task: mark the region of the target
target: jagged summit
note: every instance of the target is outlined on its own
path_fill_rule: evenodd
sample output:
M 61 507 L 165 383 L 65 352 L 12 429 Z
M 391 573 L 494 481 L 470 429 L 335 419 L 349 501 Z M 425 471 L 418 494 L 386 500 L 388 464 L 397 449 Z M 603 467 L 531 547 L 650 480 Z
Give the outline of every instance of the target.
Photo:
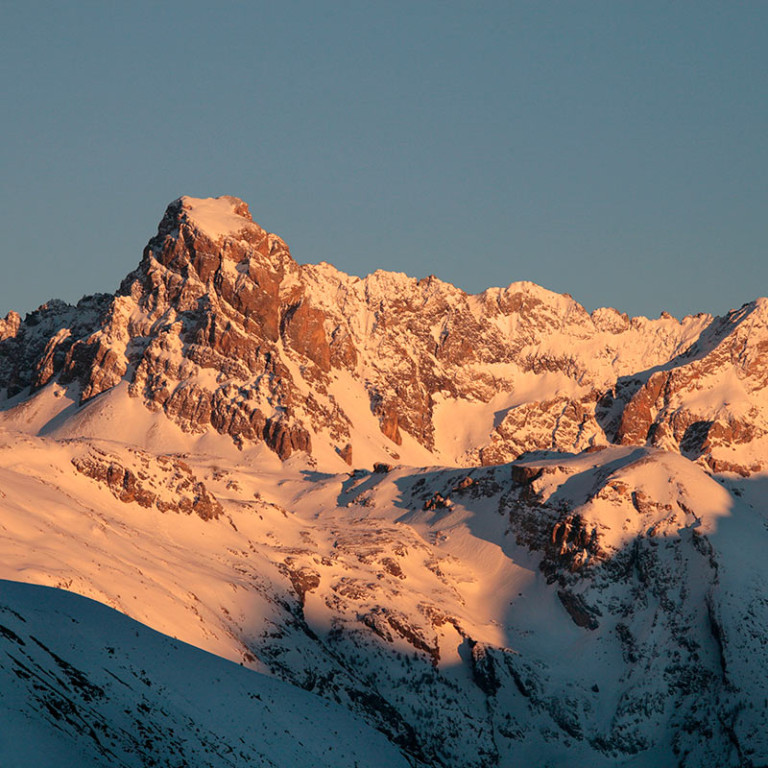
M 183 223 L 216 240 L 226 237 L 237 237 L 244 232 L 249 233 L 255 230 L 260 234 L 264 231 L 253 221 L 247 203 L 236 197 L 226 195 L 214 198 L 198 198 L 183 196 L 170 203 L 160 225 L 162 229 L 166 221 L 172 222 L 176 229 Z
M 175 256 L 193 256 L 199 251 L 210 255 L 218 251 L 224 258 L 239 263 L 254 250 L 268 258 L 278 251 L 288 257 L 288 248 L 281 239 L 268 233 L 253 221 L 247 203 L 231 195 L 205 199 L 182 196 L 169 204 L 158 226 L 158 232 L 150 241 L 144 253 L 145 261 L 149 254 L 159 258 L 167 265 Z
M 298 453 L 328 469 L 393 461 L 417 464 L 496 464 L 534 450 L 578 451 L 609 443 L 659 445 L 720 468 L 749 474 L 762 466 L 767 428 L 764 301 L 754 302 L 724 317 L 630 318 L 608 307 L 589 313 L 572 298 L 522 280 L 472 296 L 434 277 L 421 280 L 379 270 L 364 278 L 351 277 L 328 265 L 297 265 L 283 240 L 255 224 L 244 201 L 225 196 L 203 199 L 182 196 L 170 204 L 137 269 L 130 273 L 117 293 L 86 298 L 75 307 L 51 303 L 22 321 L 12 314 L 0 323 L 0 386 L 13 403 L 32 398 L 40 415 L 38 428 L 76 434 L 103 429 L 103 397 L 132 399 L 154 424 L 167 421 L 196 438 L 219 434 L 242 449 L 266 445 L 284 460 Z M 42 407 L 49 385 L 67 391 L 53 405 L 76 401 L 66 419 L 52 406 Z

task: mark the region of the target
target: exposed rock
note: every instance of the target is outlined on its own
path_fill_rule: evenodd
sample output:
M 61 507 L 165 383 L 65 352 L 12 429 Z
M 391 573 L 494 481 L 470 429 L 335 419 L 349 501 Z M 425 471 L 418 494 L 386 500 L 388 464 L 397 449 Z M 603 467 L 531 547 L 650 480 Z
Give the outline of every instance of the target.
M 647 376 L 619 382 L 611 396 L 620 410 L 615 435 L 615 441 L 624 444 L 650 444 L 680 451 L 689 458 L 699 458 L 716 471 L 733 471 L 746 476 L 757 470 L 761 462 L 753 460 L 741 464 L 718 455 L 720 448 L 748 445 L 768 433 L 768 424 L 759 402 L 754 396 L 766 386 L 766 340 L 762 336 L 768 322 L 768 302 L 760 299 L 713 321 L 687 351 L 670 362 L 666 367 Z M 744 397 L 732 403 L 734 384 L 745 393 Z M 749 416 L 742 415 L 747 408 Z
M 0 319 L 0 342 L 13 337 L 17 334 L 21 324 L 21 317 L 16 311 L 9 311 L 4 319 Z
M 378 408 L 380 427 L 382 434 L 393 442 L 398 445 L 402 445 L 402 438 L 399 431 L 399 416 L 395 406 L 391 404 L 382 405 Z
M 283 321 L 284 335 L 295 351 L 316 363 L 320 369 L 327 372 L 330 368 L 331 351 L 324 330 L 325 315 L 319 310 L 311 307 L 305 300 L 288 308 L 284 315 Z
M 298 597 L 300 605 L 304 607 L 306 593 L 314 590 L 319 587 L 321 580 L 320 574 L 314 569 L 307 567 L 295 567 L 292 559 L 288 558 L 285 562 L 284 567 L 284 571 L 290 580 L 294 590 Z
M 71 347 L 71 332 L 69 328 L 62 328 L 59 332 L 50 338 L 46 344 L 42 354 L 34 364 L 34 377 L 31 384 L 35 389 L 39 389 L 49 382 L 56 370 L 62 368 Z
M 217 519 L 223 512 L 221 504 L 194 475 L 189 467 L 182 461 L 168 457 L 154 458 L 147 454 L 135 451 L 135 467 L 126 466 L 116 457 L 92 448 L 89 454 L 72 458 L 72 465 L 82 474 L 106 486 L 116 498 L 125 503 L 135 502 L 143 507 L 155 507 L 162 512 L 171 512 L 183 514 L 195 514 L 204 520 Z M 151 474 L 147 471 L 151 468 L 158 470 Z M 153 479 L 154 474 L 161 479 Z
M 431 642 L 425 637 L 423 629 L 413 625 L 405 614 L 385 608 L 376 608 L 368 615 L 370 623 L 378 626 L 373 617 L 382 617 L 393 631 L 407 641 L 414 648 L 427 654 L 435 667 L 438 663 L 440 658 L 439 647 L 435 638 Z
M 302 426 L 297 424 L 292 426 L 284 418 L 274 417 L 267 420 L 264 429 L 264 438 L 266 443 L 284 460 L 290 457 L 294 451 L 300 451 L 311 452 L 311 440 L 308 432 Z
M 454 487 L 454 492 L 458 492 L 465 491 L 470 488 L 477 486 L 477 481 L 472 477 L 468 475 L 458 482 Z
M 599 627 L 599 623 L 595 617 L 594 610 L 589 608 L 581 596 L 565 590 L 558 590 L 558 597 L 576 625 L 587 629 L 594 630 Z
M 133 471 L 105 457 L 88 456 L 90 457 L 76 457 L 71 461 L 78 471 L 91 478 L 107 485 L 115 497 L 126 503 L 135 502 L 144 507 L 152 507 L 157 500 L 157 495 L 144 488 Z
M 448 498 L 443 497 L 439 492 L 435 492 L 432 497 L 425 501 L 423 507 L 426 510 L 431 510 L 451 508 L 453 506 L 453 502 Z
M 480 458 L 483 465 L 499 464 L 514 460 L 524 453 L 537 450 L 566 451 L 580 451 L 599 443 L 606 443 L 606 438 L 595 417 L 595 407 L 598 400 L 597 392 L 592 392 L 578 400 L 562 397 L 547 401 L 531 402 L 509 410 L 491 435 L 491 443 L 480 450 Z
M 511 477 L 513 482 L 525 485 L 529 485 L 543 474 L 543 468 L 536 466 L 520 464 L 514 464 L 511 468 Z
M 339 455 L 350 467 L 353 462 L 353 449 L 351 443 L 347 443 L 342 449 L 339 449 Z
M 469 638 L 468 643 L 470 650 L 470 656 L 473 679 L 480 689 L 488 696 L 494 696 L 501 686 L 497 669 L 492 653 L 486 644 L 478 642 Z

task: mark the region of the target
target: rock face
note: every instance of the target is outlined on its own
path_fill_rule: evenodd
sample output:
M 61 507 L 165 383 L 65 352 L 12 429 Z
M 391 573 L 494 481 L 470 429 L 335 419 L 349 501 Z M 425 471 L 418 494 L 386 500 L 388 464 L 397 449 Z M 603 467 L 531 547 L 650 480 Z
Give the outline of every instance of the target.
M 588 313 L 573 299 L 524 282 L 472 296 L 433 277 L 421 280 L 379 271 L 363 279 L 346 275 L 327 264 L 298 266 L 284 242 L 254 223 L 245 203 L 232 197 L 203 200 L 183 197 L 170 204 L 137 269 L 126 277 L 116 294 L 87 297 L 74 307 L 53 300 L 22 320 L 13 312 L 0 322 L 0 394 L 29 398 L 53 382 L 69 388 L 81 407 L 125 381 L 129 395 L 191 433 L 218 432 L 242 447 L 264 443 L 284 460 L 297 453 L 342 463 L 354 455 L 387 459 L 416 444 L 438 461 L 464 465 L 501 463 L 535 450 L 572 452 L 610 443 L 662 446 L 701 461 L 713 471 L 735 471 L 745 476 L 763 468 L 768 429 L 765 396 L 768 373 L 768 302 L 762 298 L 722 317 L 630 318 L 610 308 Z M 378 430 L 359 451 L 371 423 Z
M 734 471 L 745 476 L 765 466 L 758 453 L 747 448 L 758 446 L 767 429 L 764 393 L 768 371 L 768 301 L 760 299 L 714 322 L 689 350 L 666 367 L 647 376 L 619 382 L 616 390 L 626 402 L 619 417 L 614 436 L 616 442 L 627 444 L 647 443 L 679 451 L 690 458 L 700 457 L 714 471 Z
M 134 461 L 127 466 L 119 457 L 110 455 L 93 447 L 87 456 L 75 456 L 71 462 L 78 472 L 108 487 L 115 497 L 125 503 L 135 502 L 146 508 L 154 507 L 163 512 L 172 512 L 184 514 L 195 514 L 204 520 L 216 519 L 223 513 L 222 506 L 181 459 L 166 456 L 154 457 L 139 451 L 133 453 Z

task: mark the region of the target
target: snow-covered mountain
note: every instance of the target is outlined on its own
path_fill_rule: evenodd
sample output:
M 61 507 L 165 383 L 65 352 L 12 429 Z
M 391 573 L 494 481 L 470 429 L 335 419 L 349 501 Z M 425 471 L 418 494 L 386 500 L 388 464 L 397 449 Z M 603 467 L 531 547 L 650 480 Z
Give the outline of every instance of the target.
M 170 205 L 138 268 L 126 278 L 117 294 L 86 297 L 75 307 L 52 301 L 23 320 L 11 312 L 0 325 L 0 388 L 25 406 L 8 417 L 13 425 L 55 435 L 114 436 L 114 426 L 106 414 L 138 410 L 129 398 L 145 406 L 131 440 L 151 429 L 165 431 L 164 416 L 194 439 L 215 432 L 241 448 L 265 444 L 282 459 L 303 451 L 330 472 L 381 461 L 462 465 L 497 464 L 531 450 L 583 450 L 591 445 L 651 443 L 701 461 L 714 470 L 727 469 L 746 475 L 763 468 L 768 449 L 765 399 L 768 302 L 761 298 L 724 317 L 629 318 L 609 308 L 588 314 L 575 300 L 524 282 L 472 296 L 433 277 L 418 281 L 399 274 L 377 272 L 363 279 L 346 275 L 327 264 L 299 266 L 283 241 L 254 224 L 243 201 L 228 197 L 209 200 L 181 198 Z
M 233 764 L 322 765 L 406 764 L 426 766 L 627 765 L 739 766 L 768 764 L 768 634 L 768 566 L 761 555 L 768 535 L 768 300 L 759 299 L 723 317 L 629 318 L 610 308 L 588 313 L 573 299 L 525 282 L 471 296 L 433 277 L 421 281 L 383 271 L 358 279 L 325 264 L 299 266 L 281 239 L 260 229 L 241 200 L 224 198 L 172 202 L 140 261 L 115 294 L 86 297 L 74 307 L 53 300 L 28 316 L 0 319 L 0 578 L 68 590 L 90 597 L 161 633 L 247 667 L 243 671 L 138 628 L 140 642 L 128 643 L 131 625 L 50 593 L 4 584 L 3 681 L 9 723 L 24 723 L 42 744 L 97 765 L 120 758 L 128 765 Z M 263 728 L 244 736 L 219 714 L 228 701 Z M 110 675 L 134 684 L 149 667 L 155 697 L 142 709 L 144 688 L 123 689 Z M 154 734 L 145 749 L 121 735 L 133 721 Z M 103 694 L 90 702 L 72 681 L 70 668 Z M 29 765 L 7 734 L 1 734 L 0 754 Z M 205 680 L 214 700 L 204 712 L 196 699 Z M 316 727 L 322 717 L 339 724 L 335 734 Z M 53 700 L 72 716 L 61 720 L 46 703 Z M 93 735 L 95 717 L 113 742 Z M 159 738 L 169 727 L 182 739 Z

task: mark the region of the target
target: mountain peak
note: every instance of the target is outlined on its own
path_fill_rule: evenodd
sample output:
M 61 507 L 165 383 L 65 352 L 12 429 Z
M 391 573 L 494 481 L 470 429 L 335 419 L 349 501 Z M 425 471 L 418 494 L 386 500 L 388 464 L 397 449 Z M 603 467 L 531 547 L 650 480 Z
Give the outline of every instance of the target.
M 197 198 L 182 195 L 167 206 L 156 235 L 151 238 L 144 252 L 144 269 L 151 269 L 152 259 L 156 259 L 163 265 L 175 271 L 184 270 L 189 263 L 203 283 L 213 277 L 223 262 L 239 264 L 252 257 L 261 258 L 264 268 L 284 270 L 294 264 L 286 244 L 278 237 L 267 232 L 253 220 L 247 204 L 237 197 L 223 196 L 212 198 Z
M 166 235 L 177 236 L 181 228 L 185 228 L 197 235 L 203 235 L 213 242 L 218 242 L 225 238 L 242 239 L 262 239 L 265 233 L 253 220 L 247 204 L 239 198 L 227 195 L 213 198 L 196 198 L 188 196 L 179 197 L 168 205 L 158 228 L 158 236 L 161 242 Z
M 188 196 L 181 196 L 169 206 L 169 212 L 172 208 L 177 221 L 185 221 L 209 236 L 213 240 L 217 240 L 223 237 L 235 237 L 244 229 L 249 229 L 259 226 L 254 223 L 247 204 L 238 198 L 226 195 L 214 198 L 196 198 Z
M 140 262 L 115 293 L 84 297 L 75 307 L 53 299 L 23 318 L 11 312 L 0 323 L 0 577 L 73 589 L 102 600 L 161 631 L 229 659 L 232 673 L 104 614 L 0 581 L 0 719 L 15 739 L 0 740 L 0 763 L 109 767 L 114 764 L 254 765 L 491 768 L 506 765 L 768 766 L 766 499 L 768 492 L 768 300 L 757 300 L 721 316 L 629 318 L 611 307 L 588 312 L 572 298 L 523 281 L 472 296 L 446 282 L 379 270 L 364 278 L 352 278 L 328 265 L 299 266 L 281 239 L 261 229 L 238 198 L 179 198 L 169 205 Z M 291 682 L 297 694 L 262 680 L 258 671 Z M 265 727 L 238 737 L 249 721 Z M 215 677 L 218 700 L 206 695 Z

